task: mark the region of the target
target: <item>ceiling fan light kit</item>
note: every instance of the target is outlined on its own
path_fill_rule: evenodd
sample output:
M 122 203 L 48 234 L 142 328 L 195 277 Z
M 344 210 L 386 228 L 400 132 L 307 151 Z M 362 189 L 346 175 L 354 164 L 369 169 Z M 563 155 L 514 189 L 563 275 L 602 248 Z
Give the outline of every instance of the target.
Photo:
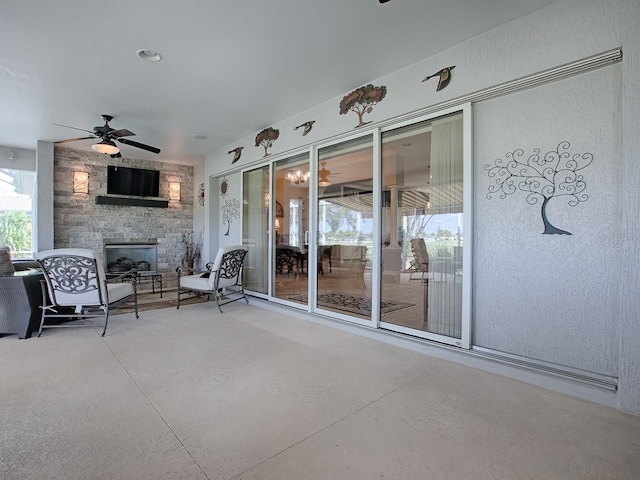
M 86 132 L 90 134 L 89 136 L 58 141 L 57 143 L 64 143 L 92 139 L 101 139 L 100 142 L 91 146 L 94 151 L 115 156 L 121 156 L 119 147 L 115 144 L 114 140 L 126 145 L 145 150 L 159 155 L 161 149 L 131 140 L 122 137 L 135 136 L 135 134 L 127 129 L 121 129 L 117 130 L 110 127 L 109 123 L 114 117 L 110 115 L 103 115 L 102 116 L 105 124 L 101 126 L 97 126 L 90 130 L 54 123 L 54 125 Z
M 114 155 L 120 152 L 119 148 L 111 141 L 104 140 L 96 144 L 92 145 L 92 149 L 97 152 L 105 154 Z
M 328 178 L 329 174 L 330 176 L 332 171 L 325 169 L 326 161 L 322 161 L 321 164 L 321 168 L 318 173 L 318 186 L 321 187 L 327 187 L 331 185 L 331 183 Z

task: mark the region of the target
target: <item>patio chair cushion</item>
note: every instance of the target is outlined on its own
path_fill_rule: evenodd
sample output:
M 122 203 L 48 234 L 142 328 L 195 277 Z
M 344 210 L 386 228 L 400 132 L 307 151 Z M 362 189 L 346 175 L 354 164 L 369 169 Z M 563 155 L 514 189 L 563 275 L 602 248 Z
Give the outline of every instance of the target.
M 189 289 L 199 291 L 211 291 L 212 287 L 209 283 L 209 278 L 204 278 L 199 274 L 194 274 L 180 277 L 180 287 L 183 289 Z
M 109 304 L 120 300 L 130 295 L 134 295 L 134 289 L 132 284 L 128 282 L 124 282 L 120 283 L 111 283 L 107 284 Z
M 9 247 L 4 247 L 0 247 L 0 275 L 13 274 L 15 271 L 13 264 L 11 260 L 11 255 Z

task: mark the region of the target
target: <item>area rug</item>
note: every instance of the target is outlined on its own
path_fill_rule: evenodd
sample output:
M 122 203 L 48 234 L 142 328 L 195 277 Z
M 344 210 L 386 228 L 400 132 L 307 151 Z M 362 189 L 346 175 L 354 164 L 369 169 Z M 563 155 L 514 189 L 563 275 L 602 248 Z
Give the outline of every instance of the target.
M 335 292 L 326 292 L 318 296 L 317 303 L 319 307 L 323 307 L 345 311 L 363 316 L 370 315 L 372 310 L 372 302 L 371 298 L 358 295 Z M 381 300 L 381 314 L 385 314 L 416 305 L 411 303 L 386 300 Z M 307 303 L 307 296 L 302 296 L 290 297 L 290 299 Z

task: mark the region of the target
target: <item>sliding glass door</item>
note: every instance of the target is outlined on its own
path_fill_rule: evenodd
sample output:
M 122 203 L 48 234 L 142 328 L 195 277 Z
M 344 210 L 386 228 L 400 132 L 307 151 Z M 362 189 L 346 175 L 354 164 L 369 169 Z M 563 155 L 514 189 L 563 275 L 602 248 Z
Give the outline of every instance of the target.
M 268 248 L 269 226 L 269 181 L 270 177 L 269 166 L 265 166 L 252 170 L 243 173 L 243 245 L 250 247 L 245 259 L 244 276 L 244 285 L 246 290 L 262 294 L 268 294 Z
M 370 323 L 372 318 L 371 262 L 373 250 L 373 141 L 372 134 L 356 139 L 318 149 L 317 199 L 316 203 L 317 233 L 316 261 L 318 274 L 317 278 L 316 301 L 317 309 L 349 317 L 359 323 Z
M 314 147 L 310 151 L 285 158 L 270 160 L 269 164 L 243 173 L 244 186 L 243 235 L 245 244 L 250 246 L 245 273 L 245 288 L 277 302 L 351 322 L 381 328 L 467 348 L 470 344 L 470 259 L 471 163 L 470 106 L 420 119 L 408 120 L 396 126 L 374 130 L 351 139 Z
M 273 297 L 306 307 L 308 303 L 308 280 L 309 270 L 308 259 L 309 237 L 309 183 L 310 179 L 309 164 L 309 152 L 275 162 L 272 191 L 274 195 L 274 207 L 273 226 L 275 233 L 272 237 L 272 260 L 271 265 L 273 289 L 272 293 Z
M 382 200 L 381 223 L 383 269 L 381 273 L 381 327 L 459 345 L 463 334 L 463 306 L 464 268 L 463 253 L 465 245 L 463 161 L 464 157 L 463 114 L 459 112 L 382 132 L 382 165 L 381 188 Z

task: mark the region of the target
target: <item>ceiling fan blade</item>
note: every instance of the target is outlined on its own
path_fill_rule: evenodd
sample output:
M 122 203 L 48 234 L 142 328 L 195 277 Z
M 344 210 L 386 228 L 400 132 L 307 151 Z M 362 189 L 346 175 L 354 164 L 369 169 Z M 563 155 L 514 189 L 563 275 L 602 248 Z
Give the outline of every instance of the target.
M 89 136 L 85 137 L 75 138 L 63 140 L 53 142 L 57 144 L 62 143 L 73 142 L 82 140 L 93 139 L 98 138 L 94 136 Z
M 123 138 L 117 138 L 117 140 L 121 143 L 152 152 L 153 153 L 159 154 L 161 150 L 157 148 L 127 139 Z
M 116 138 L 120 137 L 131 136 L 135 136 L 136 134 L 126 129 L 121 129 L 119 130 L 114 130 L 110 132 L 109 131 L 109 135 Z
M 86 132 L 93 134 L 95 132 L 88 130 L 79 128 L 65 125 L 54 123 L 50 123 L 53 125 L 74 129 Z

